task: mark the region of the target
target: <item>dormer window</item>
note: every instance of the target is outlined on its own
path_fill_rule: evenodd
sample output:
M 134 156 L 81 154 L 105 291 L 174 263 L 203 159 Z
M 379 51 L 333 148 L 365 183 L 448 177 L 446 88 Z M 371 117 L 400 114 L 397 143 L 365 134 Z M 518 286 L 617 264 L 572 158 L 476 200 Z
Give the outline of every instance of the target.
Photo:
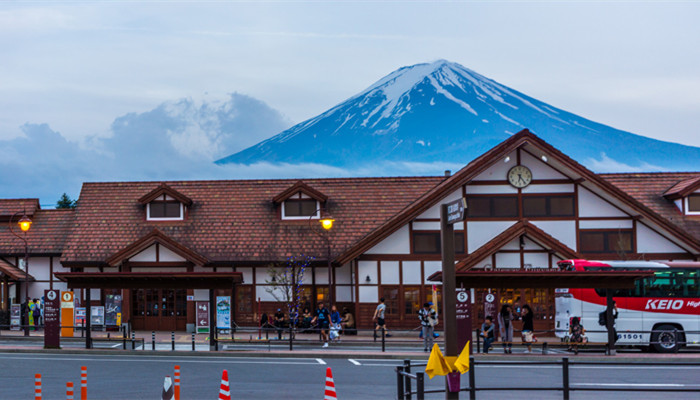
M 685 205 L 686 214 L 691 215 L 700 215 L 700 193 L 695 193 L 687 196 L 685 199 L 686 204 Z
M 155 221 L 176 220 L 184 220 L 184 205 L 175 199 L 165 194 L 153 200 L 147 205 L 147 220 Z
M 297 194 L 285 200 L 282 205 L 282 219 L 299 219 L 320 218 L 320 205 L 318 201 L 302 193 L 297 193 Z

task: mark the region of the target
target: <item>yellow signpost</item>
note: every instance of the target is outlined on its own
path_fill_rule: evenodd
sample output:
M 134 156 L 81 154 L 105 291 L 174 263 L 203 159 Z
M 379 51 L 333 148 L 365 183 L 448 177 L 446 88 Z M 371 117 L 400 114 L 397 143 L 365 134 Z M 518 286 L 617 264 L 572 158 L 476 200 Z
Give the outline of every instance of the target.
M 60 313 L 61 317 L 60 319 L 62 328 L 61 329 L 61 337 L 73 337 L 74 333 L 73 322 L 74 324 L 74 293 L 71 291 L 62 291 L 61 294 L 61 311 Z

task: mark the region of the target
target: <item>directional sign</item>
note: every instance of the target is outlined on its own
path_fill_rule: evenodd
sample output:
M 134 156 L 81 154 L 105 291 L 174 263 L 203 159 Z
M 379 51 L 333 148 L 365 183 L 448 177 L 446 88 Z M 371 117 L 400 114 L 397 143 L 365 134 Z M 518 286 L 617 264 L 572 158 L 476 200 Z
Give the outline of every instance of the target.
M 456 306 L 456 316 L 457 338 L 458 348 L 462 350 L 471 336 L 472 316 L 472 300 L 470 297 L 470 292 L 468 289 L 460 288 L 456 288 L 456 295 L 457 299 Z M 471 345 L 470 348 L 470 355 L 471 351 Z
M 44 295 L 44 323 L 45 327 L 44 340 L 44 348 L 60 348 L 60 328 L 61 306 L 61 294 L 59 290 L 45 290 Z
M 447 224 L 453 224 L 464 220 L 466 215 L 465 210 L 467 207 L 466 198 L 461 198 L 461 199 L 446 203 L 447 209 Z
M 209 302 L 205 301 L 195 301 L 196 311 L 196 329 L 197 333 L 205 333 L 209 331 Z

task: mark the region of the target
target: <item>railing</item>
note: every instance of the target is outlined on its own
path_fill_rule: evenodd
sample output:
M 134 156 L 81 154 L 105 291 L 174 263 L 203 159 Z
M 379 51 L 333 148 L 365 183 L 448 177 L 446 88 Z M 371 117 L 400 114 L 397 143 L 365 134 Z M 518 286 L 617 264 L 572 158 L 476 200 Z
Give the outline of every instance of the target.
M 476 391 L 561 391 L 564 400 L 569 400 L 572 391 L 658 392 L 691 392 L 700 393 L 700 388 L 685 388 L 672 386 L 667 388 L 653 387 L 636 388 L 632 387 L 608 387 L 572 386 L 570 380 L 570 367 L 580 365 L 603 365 L 608 366 L 612 365 L 633 367 L 638 366 L 685 366 L 698 367 L 700 363 L 637 362 L 632 363 L 620 362 L 571 361 L 566 356 L 560 360 L 544 361 L 477 361 L 470 356 L 470 368 L 468 372 L 469 382 L 468 387 L 461 387 L 459 392 L 468 392 L 471 400 L 476 399 Z M 549 387 L 478 387 L 476 383 L 475 372 L 477 365 L 523 365 L 527 366 L 538 365 L 561 365 L 562 386 Z M 397 379 L 397 399 L 402 400 L 411 400 L 414 394 L 418 400 L 423 400 L 426 393 L 445 393 L 445 389 L 424 390 L 424 374 L 419 372 L 414 374 L 410 373 L 411 368 L 425 367 L 426 363 L 418 364 L 411 364 L 410 360 L 404 360 L 404 364 L 395 368 Z M 411 380 L 416 380 L 416 391 L 412 390 Z

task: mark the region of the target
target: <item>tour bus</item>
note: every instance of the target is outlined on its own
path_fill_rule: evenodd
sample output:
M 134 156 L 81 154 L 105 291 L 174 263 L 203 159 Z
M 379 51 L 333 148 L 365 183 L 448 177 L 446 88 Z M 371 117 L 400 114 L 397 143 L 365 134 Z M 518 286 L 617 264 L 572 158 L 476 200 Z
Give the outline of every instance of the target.
M 637 281 L 633 289 L 613 290 L 613 296 L 619 315 L 615 321 L 618 340 L 617 345 L 624 346 L 646 346 L 652 343 L 648 348 L 661 352 L 674 352 L 680 346 L 700 346 L 700 262 L 599 261 L 577 260 L 565 260 L 557 262 L 560 270 L 588 271 L 654 271 L 654 275 Z M 600 313 L 606 310 L 606 290 L 596 289 L 563 289 L 555 289 L 555 332 L 558 337 L 563 338 L 567 336 L 571 318 L 580 317 L 589 342 L 607 342 L 607 334 L 606 327 L 599 324 Z

